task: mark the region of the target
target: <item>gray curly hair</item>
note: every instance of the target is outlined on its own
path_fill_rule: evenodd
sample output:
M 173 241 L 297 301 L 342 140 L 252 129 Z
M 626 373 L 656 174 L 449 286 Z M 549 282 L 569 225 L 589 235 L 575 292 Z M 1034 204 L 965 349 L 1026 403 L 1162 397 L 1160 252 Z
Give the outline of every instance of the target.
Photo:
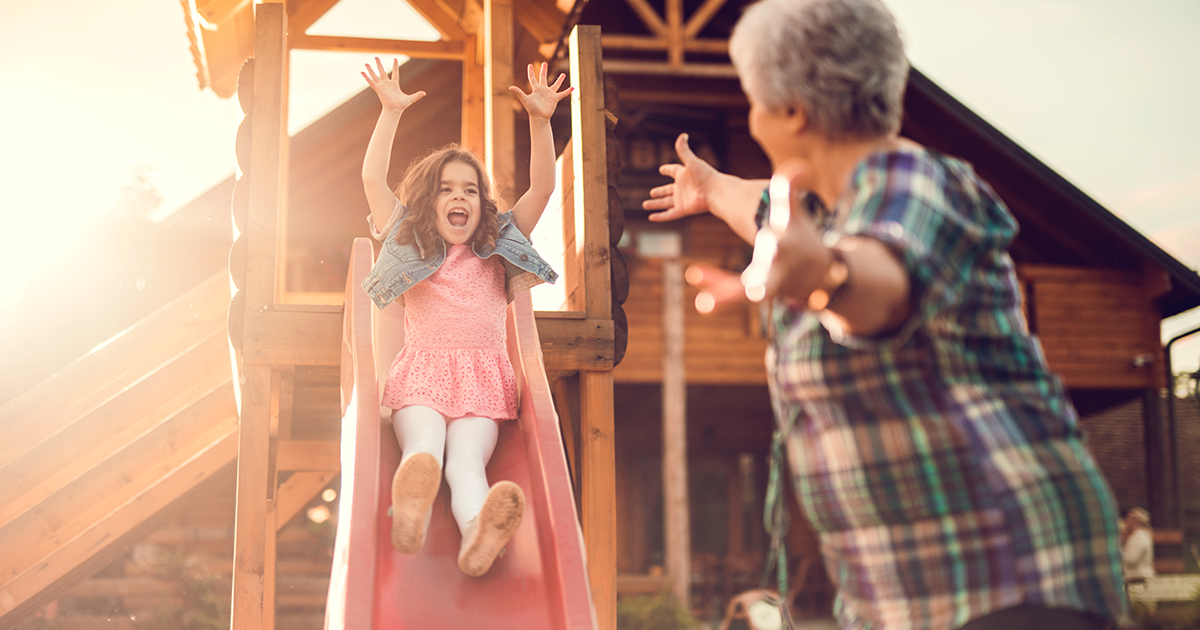
M 800 105 L 814 128 L 832 141 L 875 138 L 897 132 L 901 123 L 903 95 L 909 67 L 896 21 L 880 0 L 762 0 L 749 7 L 735 27 L 730 40 L 730 53 L 746 94 L 772 112 Z

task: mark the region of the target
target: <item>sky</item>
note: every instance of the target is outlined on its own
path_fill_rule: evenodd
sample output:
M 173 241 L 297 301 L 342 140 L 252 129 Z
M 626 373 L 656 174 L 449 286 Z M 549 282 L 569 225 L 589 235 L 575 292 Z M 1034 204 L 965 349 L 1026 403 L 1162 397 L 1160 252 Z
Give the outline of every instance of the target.
M 1041 160 L 1193 269 L 1200 266 L 1200 120 L 1194 111 L 1200 90 L 1200 4 L 1192 0 L 884 0 L 897 16 L 914 66 Z M 235 130 L 243 116 L 237 103 L 198 89 L 180 4 L 175 0 L 0 0 L 0 239 L 0 309 L 4 309 L 28 279 L 28 267 L 52 259 L 55 249 L 82 237 L 91 218 L 114 206 L 139 172 L 152 181 L 164 198 L 154 218 L 159 220 L 233 173 Z M 293 133 L 363 89 L 358 72 L 369 55 L 293 51 L 289 129 Z M 400 0 L 343 0 L 308 32 L 435 40 L 436 34 Z M 1174 347 L 1176 369 L 1200 370 L 1200 334 Z M 1200 308 L 1163 322 L 1164 340 L 1200 325 Z

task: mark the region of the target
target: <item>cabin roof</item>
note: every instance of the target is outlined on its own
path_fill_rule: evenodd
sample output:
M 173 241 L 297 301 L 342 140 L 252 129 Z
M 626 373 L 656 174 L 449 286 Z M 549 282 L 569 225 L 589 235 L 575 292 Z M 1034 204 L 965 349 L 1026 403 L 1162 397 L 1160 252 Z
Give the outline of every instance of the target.
M 1200 275 L 1160 247 L 960 102 L 919 71 L 914 68 L 910 74 L 906 104 L 905 133 L 914 139 L 970 161 L 986 180 L 995 187 L 1018 218 L 1023 233 L 1035 231 L 1052 242 L 1037 242 L 1036 251 L 1027 243 L 1020 243 L 1022 259 L 1059 264 L 1082 264 L 1138 271 L 1147 264 L 1156 266 L 1170 276 L 1170 289 L 1158 300 L 1164 318 L 1200 306 Z

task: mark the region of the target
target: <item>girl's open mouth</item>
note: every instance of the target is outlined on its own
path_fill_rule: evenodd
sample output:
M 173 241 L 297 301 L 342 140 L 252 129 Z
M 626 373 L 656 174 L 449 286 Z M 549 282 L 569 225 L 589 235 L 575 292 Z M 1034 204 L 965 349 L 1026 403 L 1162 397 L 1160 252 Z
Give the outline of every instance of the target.
M 469 218 L 466 212 L 459 210 L 451 210 L 447 216 L 447 220 L 453 227 L 464 227 L 467 223 Z

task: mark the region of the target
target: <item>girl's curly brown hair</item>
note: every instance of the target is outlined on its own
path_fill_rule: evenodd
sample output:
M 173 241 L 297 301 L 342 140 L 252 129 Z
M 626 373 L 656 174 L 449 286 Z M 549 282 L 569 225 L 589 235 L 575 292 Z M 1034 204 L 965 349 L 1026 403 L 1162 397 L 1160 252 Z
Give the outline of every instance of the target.
M 440 188 L 442 171 L 445 165 L 452 162 L 462 163 L 473 168 L 478 175 L 481 213 L 480 222 L 468 243 L 473 246 L 478 245 L 487 250 L 493 249 L 499 232 L 499 208 L 492 196 L 491 182 L 481 160 L 473 152 L 458 144 L 454 143 L 442 147 L 414 161 L 407 170 L 402 181 L 395 190 L 396 197 L 408 208 L 396 236 L 397 244 L 408 245 L 419 241 L 422 247 L 428 247 L 441 238 L 436 229 L 436 199 Z

